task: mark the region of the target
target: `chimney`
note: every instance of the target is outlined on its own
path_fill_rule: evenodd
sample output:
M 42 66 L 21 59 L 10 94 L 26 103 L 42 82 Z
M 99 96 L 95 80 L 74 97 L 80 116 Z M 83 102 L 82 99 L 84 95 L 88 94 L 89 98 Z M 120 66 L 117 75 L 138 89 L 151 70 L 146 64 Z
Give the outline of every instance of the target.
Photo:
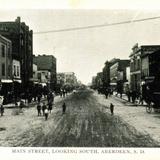
M 15 22 L 20 23 L 21 19 L 22 18 L 18 17 L 17 18 L 15 21 Z

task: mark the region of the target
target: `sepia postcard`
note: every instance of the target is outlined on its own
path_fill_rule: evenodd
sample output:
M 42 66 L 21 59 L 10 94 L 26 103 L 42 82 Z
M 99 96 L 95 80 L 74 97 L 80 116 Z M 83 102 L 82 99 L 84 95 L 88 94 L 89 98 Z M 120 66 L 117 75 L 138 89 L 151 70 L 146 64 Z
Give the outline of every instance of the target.
M 30 0 L 26 1 L 15 0 L 14 3 L 9 0 L 4 1 L 0 0 L 2 7 L 0 4 L 0 154 L 3 160 L 80 160 L 84 159 L 103 160 L 159 160 L 160 142 L 160 31 L 160 9 L 156 0 L 149 1 L 125 0 L 121 2 L 117 0 L 112 2 L 92 0 L 68 0 L 50 1 L 50 0 L 35 2 Z

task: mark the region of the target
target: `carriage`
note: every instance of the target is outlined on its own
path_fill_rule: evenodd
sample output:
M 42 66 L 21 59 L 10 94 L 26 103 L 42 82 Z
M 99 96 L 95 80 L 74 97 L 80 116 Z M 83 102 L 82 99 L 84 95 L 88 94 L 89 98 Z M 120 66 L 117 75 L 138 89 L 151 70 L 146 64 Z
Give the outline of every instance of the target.
M 146 106 L 146 111 L 147 113 L 151 113 L 154 109 L 155 112 L 160 112 L 160 78 L 154 77 L 153 79 L 147 82 L 147 80 L 144 86 L 143 84 L 143 96 L 145 101 L 147 105 Z

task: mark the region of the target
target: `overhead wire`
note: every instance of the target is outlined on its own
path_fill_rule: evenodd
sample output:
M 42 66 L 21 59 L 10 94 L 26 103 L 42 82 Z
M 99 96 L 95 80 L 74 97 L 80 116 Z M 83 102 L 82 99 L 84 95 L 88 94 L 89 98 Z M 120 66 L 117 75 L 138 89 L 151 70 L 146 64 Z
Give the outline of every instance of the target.
M 48 31 L 43 31 L 35 32 L 32 34 L 45 34 L 49 33 L 64 32 L 79 30 L 82 30 L 96 28 L 106 27 L 120 25 L 132 23 L 147 21 L 151 20 L 160 19 L 160 16 L 155 16 L 157 17 L 153 17 L 138 19 L 130 20 L 119 22 L 104 24 L 93 25 L 78 27 L 74 27 L 61 29 L 57 29 Z

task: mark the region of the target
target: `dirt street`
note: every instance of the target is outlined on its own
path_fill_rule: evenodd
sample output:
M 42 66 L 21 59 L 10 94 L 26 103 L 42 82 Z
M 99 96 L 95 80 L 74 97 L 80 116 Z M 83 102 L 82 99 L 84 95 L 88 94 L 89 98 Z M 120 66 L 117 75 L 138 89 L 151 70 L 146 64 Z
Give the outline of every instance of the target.
M 31 146 L 34 147 L 38 146 L 43 147 L 41 146 L 64 147 L 154 147 L 159 146 L 160 143 L 155 140 L 151 138 L 150 134 L 146 133 L 140 131 L 134 127 L 134 123 L 125 121 L 122 112 L 117 112 L 117 109 L 115 108 L 116 113 L 112 116 L 109 111 L 108 107 L 111 101 L 115 103 L 116 101 L 116 107 L 118 106 L 123 108 L 125 104 L 114 99 L 106 100 L 103 97 L 96 94 L 90 90 L 81 90 L 68 96 L 64 99 L 57 100 L 54 105 L 52 113 L 49 115 L 49 119 L 45 122 L 44 117 L 37 117 L 36 107 L 27 109 L 25 109 L 23 114 L 15 116 L 11 115 L 11 110 L 10 114 L 0 118 L 1 128 L 4 128 L 4 130 L 0 131 L 0 146 L 23 146 L 27 147 Z M 66 113 L 62 115 L 62 105 L 65 100 L 66 106 Z

